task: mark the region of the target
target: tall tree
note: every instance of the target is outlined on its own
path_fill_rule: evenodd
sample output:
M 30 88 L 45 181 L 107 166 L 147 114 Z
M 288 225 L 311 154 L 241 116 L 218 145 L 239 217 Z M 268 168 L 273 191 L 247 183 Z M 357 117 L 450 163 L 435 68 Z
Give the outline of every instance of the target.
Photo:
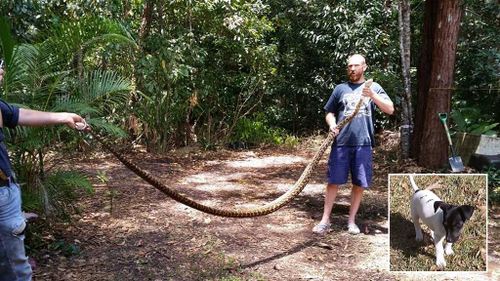
M 139 40 L 139 44 L 142 46 L 145 39 L 149 34 L 151 26 L 153 11 L 153 6 L 155 1 L 149 0 L 144 2 L 146 3 L 145 4 L 141 19 L 141 23 L 138 34 Z
M 448 0 L 431 0 L 425 2 L 425 17 L 423 31 L 423 40 L 422 51 L 418 73 L 418 106 L 416 112 L 416 123 L 412 146 L 413 154 L 417 159 L 419 165 L 429 168 L 440 168 L 447 162 L 447 140 L 438 118 L 437 112 L 449 112 L 451 107 L 451 93 L 453 81 L 456 51 L 459 29 L 462 13 L 462 1 Z
M 411 33 L 410 22 L 410 5 L 409 0 L 401 0 L 398 2 L 399 14 L 400 40 L 400 45 L 402 65 L 402 70 L 404 85 L 404 92 L 402 95 L 402 108 L 401 145 L 402 158 L 406 160 L 409 156 L 410 150 L 411 133 L 413 128 L 411 94 L 410 58 Z

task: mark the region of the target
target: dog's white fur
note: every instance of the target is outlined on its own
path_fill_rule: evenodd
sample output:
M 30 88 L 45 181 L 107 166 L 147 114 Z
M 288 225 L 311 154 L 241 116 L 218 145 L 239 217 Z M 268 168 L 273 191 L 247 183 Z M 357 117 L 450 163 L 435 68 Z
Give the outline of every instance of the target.
M 415 236 L 416 241 L 423 241 L 423 236 L 420 224 L 420 220 L 431 229 L 431 236 L 434 242 L 436 254 L 436 265 L 441 268 L 445 267 L 447 265 L 443 254 L 450 255 L 454 253 L 452 249 L 452 243 L 447 242 L 445 250 L 442 245 L 445 241 L 446 231 L 443 225 L 443 212 L 439 207 L 436 211 L 434 207 L 434 202 L 439 201 L 443 201 L 435 194 L 429 190 L 420 190 L 414 180 L 412 175 L 410 175 L 410 181 L 414 191 L 415 191 L 411 203 L 411 214 L 415 229 L 416 237 Z

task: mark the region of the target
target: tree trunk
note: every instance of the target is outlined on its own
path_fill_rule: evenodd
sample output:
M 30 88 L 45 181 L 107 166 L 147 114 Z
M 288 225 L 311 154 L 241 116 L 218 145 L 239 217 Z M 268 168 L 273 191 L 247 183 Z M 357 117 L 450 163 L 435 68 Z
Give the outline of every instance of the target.
M 418 82 L 417 85 L 417 98 L 415 114 L 415 124 L 411 148 L 411 154 L 413 158 L 419 158 L 420 152 L 420 144 L 422 136 L 424 118 L 424 114 L 426 106 L 426 100 L 429 87 L 432 58 L 432 54 L 434 39 L 434 33 L 433 31 L 435 23 L 437 11 L 437 1 L 425 1 L 425 8 L 424 23 L 422 33 L 423 35 L 420 58 L 417 75 Z
M 151 27 L 153 16 L 153 9 L 155 1 L 151 0 L 147 0 L 141 17 L 141 24 L 139 28 L 138 35 L 138 44 L 140 49 L 140 53 L 144 53 L 145 39 L 149 34 Z M 128 129 L 129 136 L 133 139 L 136 139 L 140 134 L 140 129 L 139 118 L 132 112 L 126 121 L 126 125 Z M 143 79 L 137 72 L 137 68 L 134 64 L 133 73 L 134 71 L 133 81 L 136 86 L 135 88 L 139 90 L 139 91 L 143 91 Z M 130 107 L 134 107 L 137 102 L 138 98 L 135 93 L 130 97 L 129 104 Z M 128 0 L 124 10 L 130 9 Z M 147 132 L 146 127 L 143 131 Z
M 126 0 L 122 1 L 123 10 L 123 14 L 122 15 L 123 19 L 127 20 L 129 17 L 129 13 L 132 8 L 131 5 L 130 0 Z
M 411 42 L 410 15 L 410 5 L 409 0 L 401 0 L 398 2 L 399 10 L 400 42 L 402 66 L 402 70 L 404 86 L 404 92 L 402 96 L 402 125 L 400 129 L 401 139 L 401 154 L 403 160 L 409 158 L 411 136 L 413 128 L 411 96 L 410 51 Z
M 462 14 L 461 1 L 449 0 L 431 0 L 426 2 L 426 8 L 423 34 L 424 37 L 422 55 L 419 67 L 418 102 L 415 132 L 413 140 L 413 152 L 421 166 L 434 169 L 443 167 L 447 162 L 448 155 L 446 135 L 437 115 L 440 112 L 449 112 L 451 107 L 451 89 L 453 85 L 453 79 L 456 51 L 460 22 Z
M 145 6 L 143 11 L 141 23 L 138 35 L 139 39 L 139 45 L 142 46 L 143 42 L 147 36 L 148 36 L 151 25 L 153 8 L 154 4 L 155 1 L 151 0 L 147 0 L 149 1 L 146 1 Z

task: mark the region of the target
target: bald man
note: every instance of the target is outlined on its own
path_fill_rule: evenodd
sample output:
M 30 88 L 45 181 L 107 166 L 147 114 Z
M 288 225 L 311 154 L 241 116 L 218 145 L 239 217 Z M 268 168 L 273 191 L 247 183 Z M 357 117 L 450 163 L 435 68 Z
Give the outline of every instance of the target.
M 340 185 L 347 183 L 349 173 L 351 173 L 352 186 L 351 195 L 351 203 L 347 225 L 348 234 L 359 234 L 360 230 L 355 221 L 355 217 L 359 208 L 363 192 L 370 187 L 372 178 L 372 148 L 374 144 L 374 117 L 375 105 L 386 114 L 392 114 L 394 110 L 393 104 L 389 97 L 381 86 L 375 82 L 365 88 L 365 78 L 364 73 L 367 67 L 364 57 L 358 53 L 349 57 L 348 61 L 347 70 L 349 81 L 336 86 L 324 108 L 326 112 L 326 121 L 330 129 L 336 136 L 329 158 L 327 174 L 328 179 L 322 219 L 313 229 L 313 233 L 324 234 L 330 231 L 330 217 L 333 205 Z M 352 114 L 360 98 L 364 99 L 360 110 L 353 120 L 340 131 L 336 127 L 338 122 Z

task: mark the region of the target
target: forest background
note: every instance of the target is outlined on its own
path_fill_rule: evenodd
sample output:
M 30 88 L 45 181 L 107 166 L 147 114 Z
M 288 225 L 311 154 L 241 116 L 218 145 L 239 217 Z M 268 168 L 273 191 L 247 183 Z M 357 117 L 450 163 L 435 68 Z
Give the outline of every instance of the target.
M 349 53 L 365 53 L 369 67 L 366 75 L 382 85 L 395 103 L 396 115 L 377 117 L 377 130 L 398 131 L 402 123 L 401 113 L 404 89 L 402 73 L 397 1 L 273 1 L 238 0 L 184 1 L 167 0 L 149 1 L 136 0 L 116 1 L 92 0 L 8 0 L 0 2 L 0 25 L 1 51 L 7 63 L 5 80 L 0 91 L 2 99 L 18 105 L 40 110 L 78 112 L 87 118 L 90 124 L 118 142 L 144 145 L 149 152 L 164 153 L 176 148 L 196 145 L 203 149 L 216 149 L 229 146 L 243 148 L 267 145 L 296 145 L 303 138 L 325 132 L 323 107 L 334 86 L 346 80 L 345 64 Z M 496 135 L 500 121 L 499 110 L 499 7 L 496 0 L 471 1 L 467 0 L 460 5 L 462 14 L 451 99 L 451 133 L 462 132 Z M 77 186 L 92 191 L 91 182 L 81 173 L 56 169 L 44 163 L 74 150 L 85 151 L 83 139 L 66 128 L 21 128 L 7 132 L 9 151 L 20 181 L 27 186 L 24 196 L 25 209 L 64 214 Z M 411 60 L 412 102 L 416 105 L 417 73 L 424 37 L 424 1 L 409 1 L 411 8 Z M 490 176 L 490 201 L 499 202 L 498 170 L 485 170 Z M 436 151 L 442 151 L 443 147 L 435 146 Z

